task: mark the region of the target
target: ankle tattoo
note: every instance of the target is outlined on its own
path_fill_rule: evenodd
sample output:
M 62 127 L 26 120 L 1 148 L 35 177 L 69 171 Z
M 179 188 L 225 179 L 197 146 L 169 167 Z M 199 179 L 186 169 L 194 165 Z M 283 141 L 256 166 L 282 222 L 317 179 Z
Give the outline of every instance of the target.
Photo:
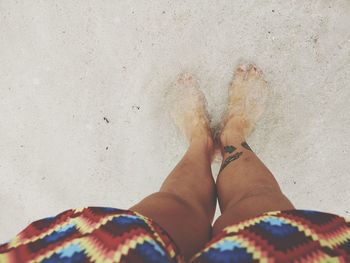
M 227 165 L 233 161 L 234 161 L 240 158 L 240 156 L 244 153 L 242 152 L 238 152 L 228 157 L 224 160 L 220 169 L 219 173 L 221 173 L 221 172 Z
M 233 146 L 224 146 L 224 152 L 227 153 L 232 153 L 238 148 L 236 148 Z
M 241 143 L 241 146 L 246 149 L 253 152 L 251 148 L 247 143 L 246 141 L 245 141 Z
M 223 162 L 220 169 L 219 174 L 220 174 L 225 167 L 232 162 L 240 158 L 240 156 L 244 153 L 242 152 L 234 152 L 238 149 L 236 147 L 232 145 L 227 145 L 229 146 L 224 146 L 223 149 L 224 153 L 226 153 L 230 154 Z M 249 145 L 248 145 L 246 141 L 245 141 L 241 143 L 241 146 L 247 150 L 248 150 L 253 152 Z

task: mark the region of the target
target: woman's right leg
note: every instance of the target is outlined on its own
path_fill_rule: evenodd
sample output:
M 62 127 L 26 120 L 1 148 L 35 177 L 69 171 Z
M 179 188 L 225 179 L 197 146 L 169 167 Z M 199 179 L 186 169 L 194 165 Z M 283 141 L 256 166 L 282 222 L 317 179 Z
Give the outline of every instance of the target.
M 228 112 L 225 123 L 220 136 L 221 150 L 223 157 L 223 163 L 216 184 L 218 197 L 221 211 L 221 215 L 214 224 L 213 231 L 214 235 L 227 226 L 260 214 L 264 212 L 279 210 L 286 210 L 294 208 L 290 201 L 285 197 L 273 175 L 263 163 L 258 158 L 245 141 L 245 136 L 250 133 L 253 126 L 260 116 L 263 110 L 264 102 L 264 96 L 266 96 L 266 83 L 262 77 L 262 73 L 251 65 L 249 68 L 241 67 L 236 71 L 235 78 L 230 90 L 230 99 Z
M 211 239 L 212 223 L 215 211 L 216 201 L 216 195 L 215 182 L 212 176 L 211 169 L 211 163 L 213 152 L 213 142 L 205 107 L 205 100 L 204 96 L 199 89 L 197 81 L 193 75 L 185 74 L 180 77 L 173 88 L 175 92 L 181 95 L 176 101 L 180 107 L 173 113 L 177 124 L 187 138 L 189 143 L 189 147 L 185 155 L 166 179 L 158 192 L 147 197 L 130 209 L 138 212 L 154 220 L 168 232 L 180 249 L 182 253 L 187 260 L 207 243 Z
M 185 258 L 188 259 L 200 249 L 200 248 L 211 239 L 212 223 L 215 210 L 216 200 L 215 183 L 211 173 L 212 144 L 211 139 L 206 137 L 208 135 L 205 134 L 192 140 L 188 150 L 182 159 L 166 179 L 158 192 L 147 197 L 130 209 L 137 212 L 154 220 L 168 232 L 180 249 Z

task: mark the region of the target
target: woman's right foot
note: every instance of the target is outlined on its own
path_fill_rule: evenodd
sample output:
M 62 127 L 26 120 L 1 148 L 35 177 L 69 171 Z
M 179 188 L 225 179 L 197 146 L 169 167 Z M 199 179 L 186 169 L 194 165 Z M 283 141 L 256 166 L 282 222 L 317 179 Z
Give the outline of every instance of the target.
M 190 144 L 193 140 L 202 141 L 206 144 L 209 151 L 212 152 L 213 148 L 213 141 L 210 126 L 210 122 L 207 114 L 205 97 L 202 91 L 200 90 L 198 80 L 195 76 L 189 73 L 184 73 L 179 76 L 172 86 L 172 96 L 173 98 L 171 114 L 176 124 L 187 140 Z
M 246 137 L 250 135 L 256 123 L 260 118 L 264 111 L 266 99 L 268 94 L 267 83 L 264 79 L 262 71 L 253 65 L 242 65 L 237 68 L 232 84 L 229 89 L 229 103 L 222 125 L 220 135 L 220 140 L 222 145 L 225 145 L 225 141 L 238 140 L 244 141 Z

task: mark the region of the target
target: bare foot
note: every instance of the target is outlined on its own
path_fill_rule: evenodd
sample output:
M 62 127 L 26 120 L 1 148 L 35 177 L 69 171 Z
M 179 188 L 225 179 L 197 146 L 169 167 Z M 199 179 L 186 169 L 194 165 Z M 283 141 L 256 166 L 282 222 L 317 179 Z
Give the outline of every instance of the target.
M 244 139 L 251 133 L 256 123 L 260 118 L 264 111 L 266 99 L 268 94 L 267 83 L 264 79 L 262 71 L 258 69 L 253 65 L 243 65 L 238 67 L 235 73 L 234 79 L 229 89 L 229 103 L 222 125 L 220 137 L 222 142 L 231 137 L 236 137 Z
M 199 88 L 198 80 L 193 74 L 185 73 L 179 76 L 177 80 L 173 85 L 170 93 L 173 106 L 171 112 L 171 114 L 177 126 L 189 142 L 195 139 L 201 138 L 208 139 L 212 144 L 210 125 L 207 113 L 205 96 Z

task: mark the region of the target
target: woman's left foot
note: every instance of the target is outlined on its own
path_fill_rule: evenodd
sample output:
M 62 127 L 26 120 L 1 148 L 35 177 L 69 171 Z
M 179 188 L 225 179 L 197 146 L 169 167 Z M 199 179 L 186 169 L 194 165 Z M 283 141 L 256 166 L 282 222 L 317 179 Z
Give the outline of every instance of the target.
M 233 82 L 229 89 L 229 103 L 225 117 L 222 123 L 221 136 L 221 141 L 225 140 L 230 137 L 235 137 L 244 139 L 248 137 L 264 111 L 266 99 L 268 94 L 267 83 L 264 78 L 262 71 L 253 65 L 243 65 L 237 68 Z

